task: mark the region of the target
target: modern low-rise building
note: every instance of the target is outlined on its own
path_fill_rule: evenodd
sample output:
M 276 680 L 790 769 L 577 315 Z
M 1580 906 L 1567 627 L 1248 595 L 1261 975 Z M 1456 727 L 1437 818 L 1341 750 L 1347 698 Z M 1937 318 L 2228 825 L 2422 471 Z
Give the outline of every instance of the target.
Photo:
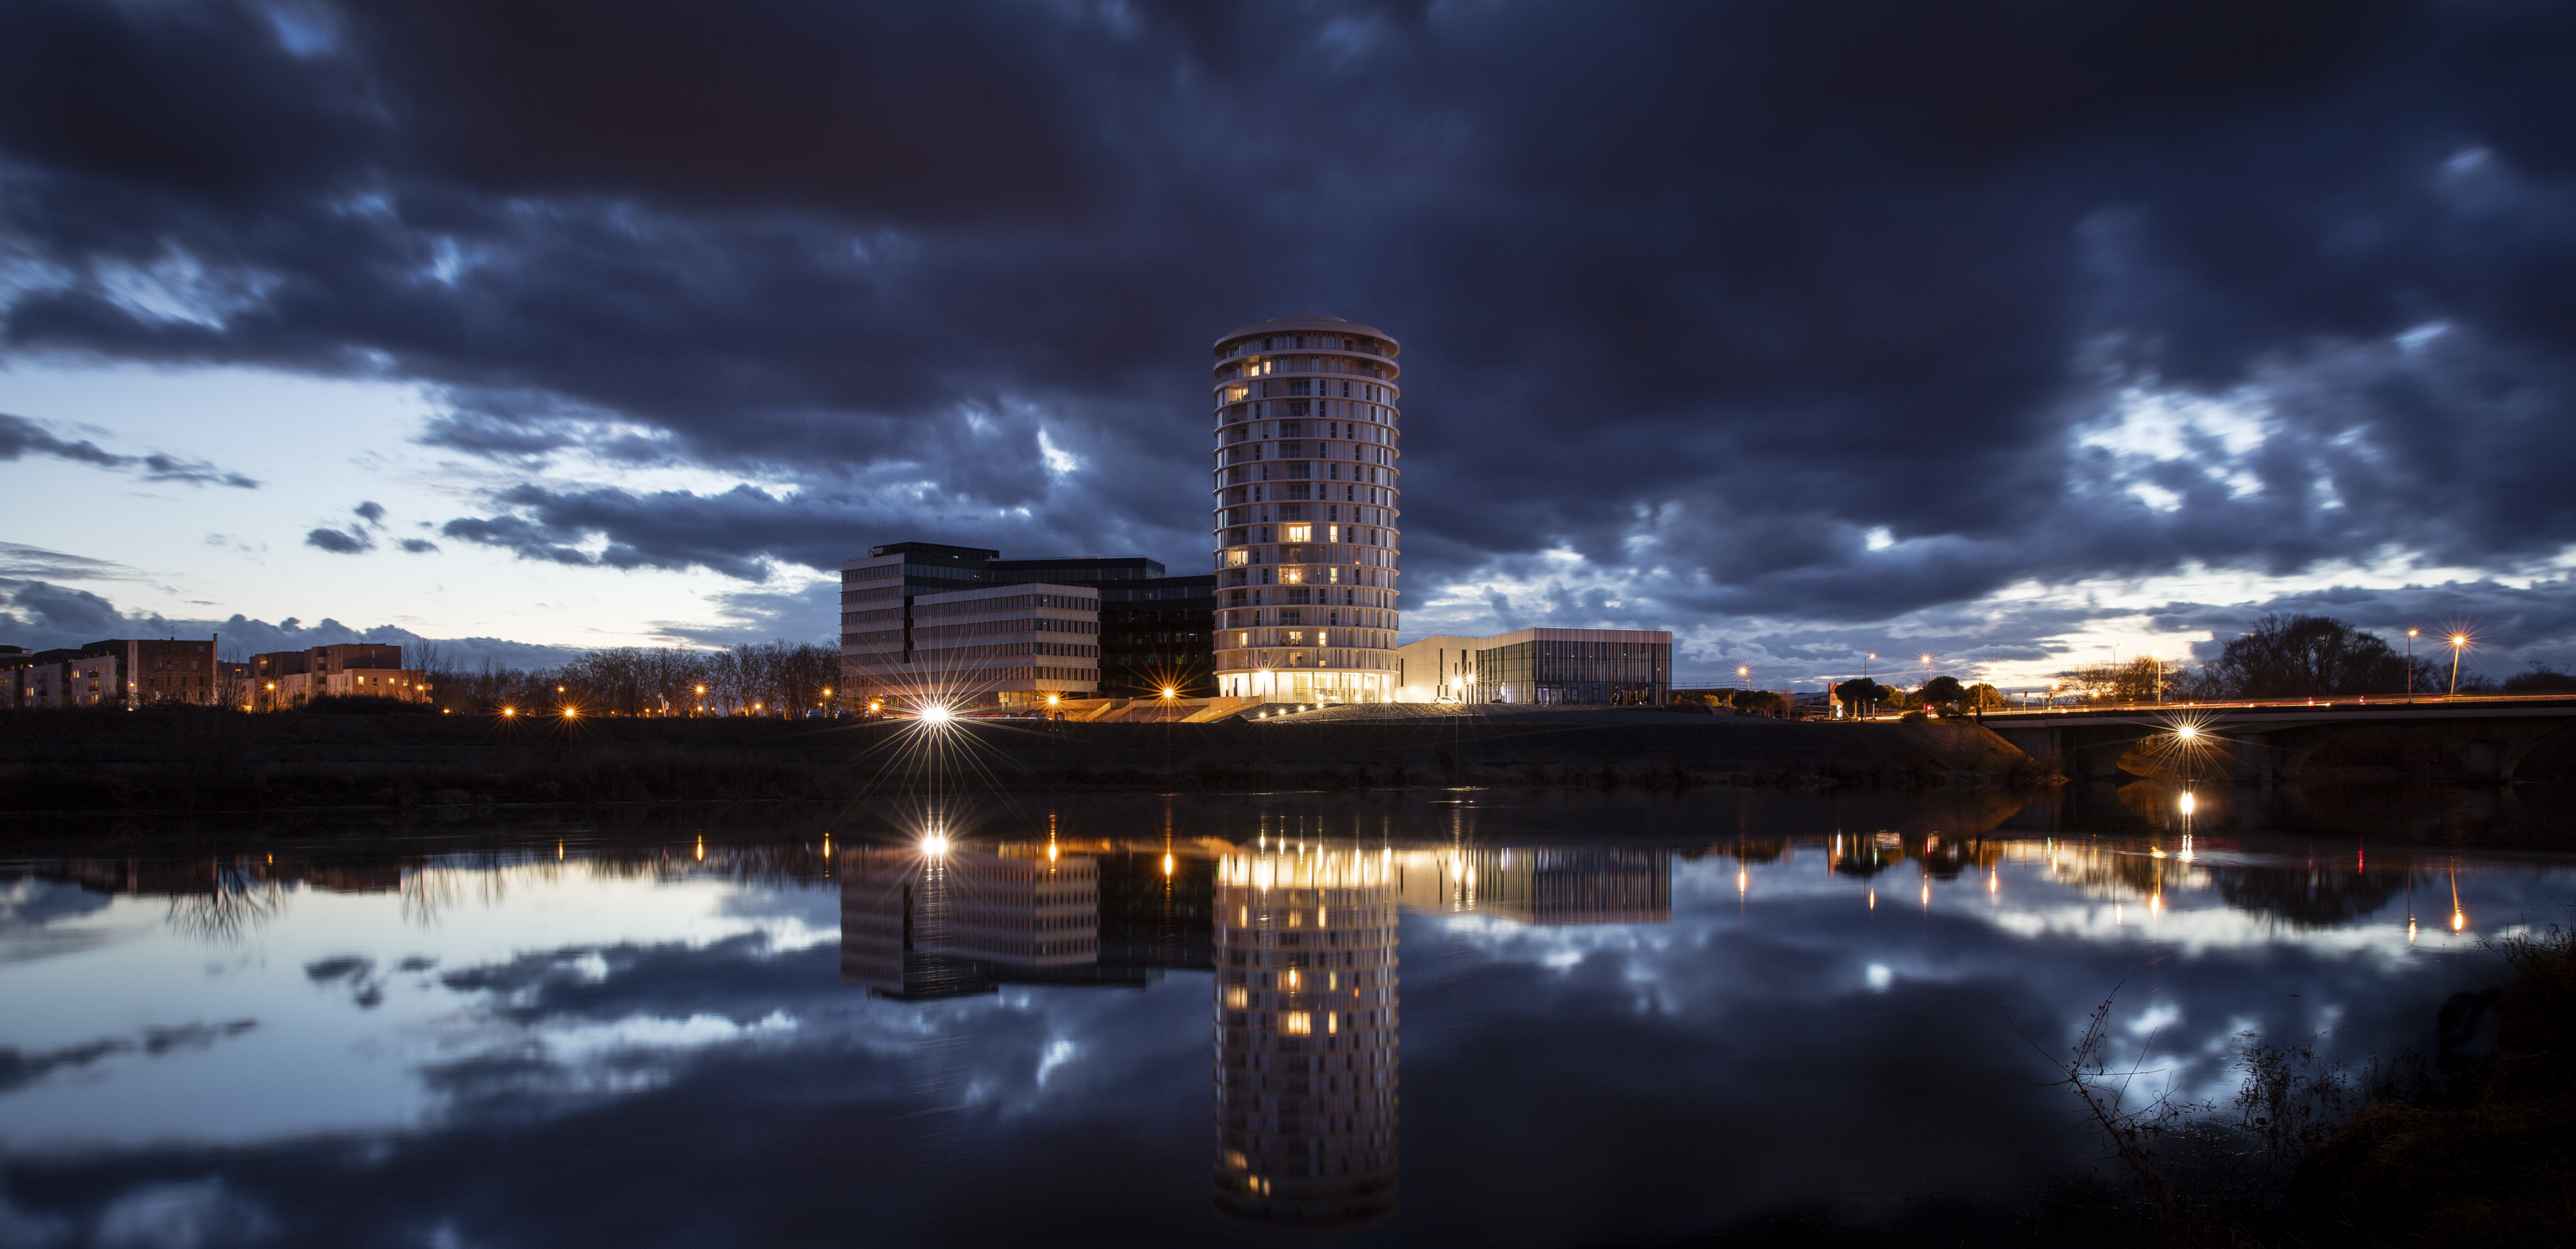
M 1670 699 L 1672 634 L 1668 631 L 1536 628 L 1487 637 L 1436 635 L 1409 642 L 1397 650 L 1397 701 L 1569 705 L 1660 705 Z

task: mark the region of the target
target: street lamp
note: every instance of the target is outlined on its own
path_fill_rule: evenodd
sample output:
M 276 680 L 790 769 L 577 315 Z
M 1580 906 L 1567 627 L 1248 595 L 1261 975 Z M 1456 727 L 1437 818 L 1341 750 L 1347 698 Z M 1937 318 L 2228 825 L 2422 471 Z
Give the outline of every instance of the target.
M 2455 634 L 2449 639 L 2454 652 L 2454 659 L 2452 667 L 2449 695 L 2455 697 L 2457 692 L 2458 671 L 2461 652 L 2469 640 L 2467 634 Z
M 2406 693 L 2411 699 L 2412 691 L 2412 679 L 2411 648 L 2413 640 L 2417 637 L 2419 630 L 2410 628 L 2406 632 Z

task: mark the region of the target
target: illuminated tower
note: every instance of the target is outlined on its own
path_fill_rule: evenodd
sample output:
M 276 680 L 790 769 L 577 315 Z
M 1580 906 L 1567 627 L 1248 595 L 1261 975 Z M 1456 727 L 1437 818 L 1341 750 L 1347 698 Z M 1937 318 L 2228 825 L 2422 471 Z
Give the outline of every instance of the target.
M 1398 1078 L 1398 975 L 1396 909 L 1385 851 L 1229 854 L 1218 866 L 1213 908 L 1216 973 L 1215 1082 L 1215 1204 L 1232 1215 L 1263 1222 L 1335 1227 L 1380 1218 L 1396 1209 Z
M 1213 515 L 1217 592 L 1215 658 L 1218 694 L 1315 703 L 1389 701 L 1396 687 L 1400 500 L 1397 343 L 1380 331 L 1332 316 L 1283 317 L 1236 330 L 1215 343 Z

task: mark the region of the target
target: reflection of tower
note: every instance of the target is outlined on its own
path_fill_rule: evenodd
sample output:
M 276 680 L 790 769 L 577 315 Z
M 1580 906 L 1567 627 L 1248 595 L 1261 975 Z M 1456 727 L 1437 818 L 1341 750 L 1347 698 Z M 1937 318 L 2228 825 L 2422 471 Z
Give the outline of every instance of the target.
M 1400 529 L 1397 343 L 1378 330 L 1331 316 L 1293 316 L 1242 327 L 1216 342 L 1212 402 L 1216 415 L 1211 455 L 1217 598 L 1215 654 L 1220 694 L 1324 702 L 1387 701 L 1396 686 Z
M 1220 862 L 1214 897 L 1217 1011 L 1215 1035 L 1216 1205 L 1231 1214 L 1257 1221 L 1329 1226 L 1380 1218 L 1396 1209 L 1398 1050 L 1397 929 L 1387 854 L 1321 852 L 1233 855 Z
M 884 996 L 915 1000 L 990 992 L 1002 981 L 1088 980 L 1099 955 L 1098 874 L 1093 860 L 1083 857 L 1000 855 L 955 851 L 932 855 L 910 850 L 865 848 L 846 851 L 842 860 L 842 970 L 844 979 Z

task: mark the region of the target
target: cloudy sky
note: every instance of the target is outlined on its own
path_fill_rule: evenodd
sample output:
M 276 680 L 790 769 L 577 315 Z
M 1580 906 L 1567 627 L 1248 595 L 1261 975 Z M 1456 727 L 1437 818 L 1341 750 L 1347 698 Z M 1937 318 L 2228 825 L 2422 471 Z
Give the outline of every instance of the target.
M 1028 555 L 1146 553 L 1183 572 L 1204 568 L 1207 347 L 1240 323 L 1322 311 L 1381 326 L 1406 347 L 1408 634 L 1591 624 L 1675 629 L 1684 680 L 1753 665 L 1764 683 L 1851 673 L 1869 651 L 2012 682 L 2108 655 L 2207 649 L 2265 610 L 2323 610 L 2375 629 L 2473 627 L 2489 672 L 2576 659 L 2576 359 L 2576 9 L 2521 0 L 2021 3 L 1186 3 L 441 5 L 24 0 L 0 17 L 0 640 L 47 646 L 136 631 L 221 629 L 246 645 L 400 630 L 525 657 L 549 647 L 829 635 L 832 568 L 875 541 L 937 539 Z

